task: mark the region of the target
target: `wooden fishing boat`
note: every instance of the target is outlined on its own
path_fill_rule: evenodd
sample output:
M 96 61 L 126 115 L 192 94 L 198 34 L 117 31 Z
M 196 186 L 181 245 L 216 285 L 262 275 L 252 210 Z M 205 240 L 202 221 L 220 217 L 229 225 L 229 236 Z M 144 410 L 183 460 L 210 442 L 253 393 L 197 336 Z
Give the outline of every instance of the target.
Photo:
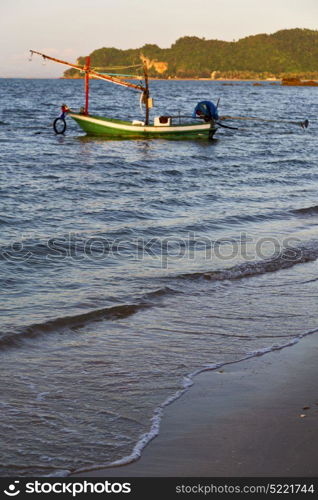
M 70 111 L 67 115 L 75 120 L 82 129 L 89 135 L 94 135 L 105 136 L 111 138 L 153 138 L 176 139 L 187 139 L 206 138 L 211 139 L 216 131 L 216 127 L 211 123 L 174 124 L 174 117 L 156 117 L 153 124 L 146 125 L 145 122 L 134 121 L 132 122 L 98 116 L 81 114 Z M 176 122 L 179 118 L 178 116 L 175 120 Z
M 200 112 L 196 115 L 158 116 L 154 117 L 153 123 L 150 123 L 149 112 L 153 105 L 153 101 L 150 96 L 148 80 L 147 63 L 143 60 L 144 85 L 134 83 L 112 75 L 99 73 L 90 67 L 90 57 L 87 57 L 85 67 L 57 59 L 39 52 L 31 50 L 31 55 L 37 54 L 48 60 L 67 65 L 85 73 L 85 105 L 80 112 L 75 112 L 63 103 L 62 108 L 62 114 L 54 120 L 53 126 L 56 133 L 64 133 L 66 129 L 66 116 L 70 117 L 89 135 L 103 136 L 107 138 L 125 138 L 129 139 L 140 138 L 183 139 L 212 139 L 217 129 L 216 120 L 218 116 L 216 107 L 211 103 L 212 113 L 207 107 L 205 112 Z M 88 110 L 89 100 L 89 78 L 97 78 L 136 90 L 141 92 L 141 102 L 145 107 L 145 121 L 137 120 L 129 121 L 106 117 L 91 115 Z

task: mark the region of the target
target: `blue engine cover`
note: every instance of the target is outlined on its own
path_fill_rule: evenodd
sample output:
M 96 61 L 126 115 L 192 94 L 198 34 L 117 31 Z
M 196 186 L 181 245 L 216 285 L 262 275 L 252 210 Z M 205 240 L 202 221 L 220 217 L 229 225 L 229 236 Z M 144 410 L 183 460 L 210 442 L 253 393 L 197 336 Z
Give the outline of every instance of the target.
M 202 101 L 197 104 L 195 108 L 192 116 L 193 118 L 199 116 L 207 120 L 212 119 L 217 120 L 219 117 L 216 105 L 213 102 L 209 101 Z

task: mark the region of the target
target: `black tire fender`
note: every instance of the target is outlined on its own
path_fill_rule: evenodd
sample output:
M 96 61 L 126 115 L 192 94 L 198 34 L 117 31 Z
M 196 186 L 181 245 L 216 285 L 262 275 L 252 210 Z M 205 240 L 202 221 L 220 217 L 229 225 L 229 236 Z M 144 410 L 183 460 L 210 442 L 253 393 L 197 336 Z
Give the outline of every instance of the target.
M 56 134 L 64 134 L 64 133 L 66 129 L 67 128 L 65 119 L 63 117 L 59 117 L 55 119 L 53 123 L 53 128 Z M 58 123 L 61 122 L 60 124 Z

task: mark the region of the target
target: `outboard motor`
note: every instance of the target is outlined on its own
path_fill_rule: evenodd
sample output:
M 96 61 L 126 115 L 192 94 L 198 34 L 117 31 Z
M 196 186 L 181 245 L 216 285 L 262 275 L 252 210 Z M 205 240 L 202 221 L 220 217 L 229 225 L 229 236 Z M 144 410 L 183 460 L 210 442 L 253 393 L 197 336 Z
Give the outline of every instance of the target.
M 217 107 L 213 102 L 209 101 L 200 101 L 196 106 L 193 113 L 192 117 L 195 118 L 199 118 L 197 117 L 204 119 L 204 121 L 209 122 L 215 120 L 219 118 Z

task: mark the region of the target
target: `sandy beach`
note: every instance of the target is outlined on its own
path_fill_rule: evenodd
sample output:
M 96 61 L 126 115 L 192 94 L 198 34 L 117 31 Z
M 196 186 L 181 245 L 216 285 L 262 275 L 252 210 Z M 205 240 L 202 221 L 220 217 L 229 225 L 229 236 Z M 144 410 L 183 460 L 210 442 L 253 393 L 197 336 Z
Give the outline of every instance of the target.
M 318 369 L 318 335 L 313 333 L 292 346 L 234 364 L 225 366 L 218 371 L 205 372 L 197 376 L 190 390 L 166 409 L 161 425 L 160 434 L 144 450 L 140 459 L 128 465 L 79 473 L 72 476 L 135 477 L 272 477 L 318 477 L 318 391 L 317 387 Z

